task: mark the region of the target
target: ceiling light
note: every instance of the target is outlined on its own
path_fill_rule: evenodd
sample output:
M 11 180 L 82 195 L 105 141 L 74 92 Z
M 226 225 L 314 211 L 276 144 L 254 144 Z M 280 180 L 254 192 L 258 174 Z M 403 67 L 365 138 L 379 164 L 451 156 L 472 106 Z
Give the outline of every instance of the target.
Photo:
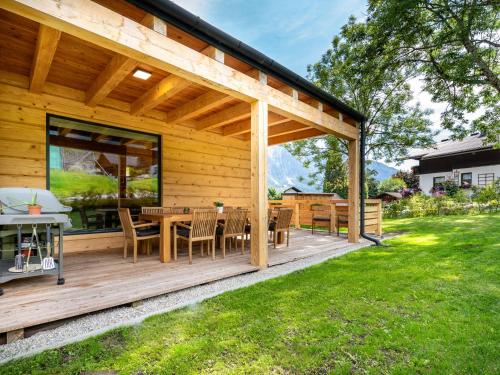
M 151 73 L 140 69 L 136 69 L 133 74 L 133 76 L 140 79 L 145 80 L 149 79 L 151 77 Z

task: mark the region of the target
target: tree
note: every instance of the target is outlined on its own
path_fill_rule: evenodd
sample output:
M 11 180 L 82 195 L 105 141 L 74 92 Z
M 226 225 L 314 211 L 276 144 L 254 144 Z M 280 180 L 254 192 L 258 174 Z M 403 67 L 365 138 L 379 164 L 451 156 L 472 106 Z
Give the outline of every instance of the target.
M 271 200 L 281 200 L 282 198 L 282 193 L 277 191 L 275 188 L 271 187 L 269 187 L 268 190 L 268 199 Z
M 498 142 L 497 136 L 500 132 L 500 68 L 499 60 L 500 34 L 498 30 L 500 9 L 499 3 L 491 0 L 369 0 L 368 20 L 373 27 L 373 42 L 377 49 L 382 48 L 395 65 L 402 64 L 408 69 L 414 70 L 423 78 L 424 89 L 432 95 L 433 101 L 447 103 L 447 107 L 442 116 L 442 126 L 452 131 L 455 137 L 460 138 L 470 130 L 483 132 L 489 141 Z M 466 115 L 478 111 L 485 111 L 471 122 Z
M 399 170 L 391 177 L 396 178 L 403 180 L 407 188 L 417 188 L 419 185 L 419 177 L 412 172 L 408 172 L 401 170 Z
M 405 182 L 402 179 L 398 178 L 390 177 L 380 182 L 379 189 L 380 192 L 397 192 L 405 188 L 406 186 Z
M 366 158 L 397 160 L 406 156 L 410 147 L 427 147 L 432 144 L 434 134 L 430 128 L 430 122 L 427 117 L 428 111 L 422 110 L 419 105 L 412 105 L 412 92 L 407 80 L 414 76 L 414 72 L 394 63 L 391 57 L 373 47 L 372 26 L 368 23 L 358 23 L 352 16 L 339 35 L 333 38 L 332 46 L 317 63 L 308 67 L 309 77 L 315 84 L 366 115 Z M 347 189 L 347 183 L 345 161 L 347 152 L 346 143 L 332 136 L 326 136 L 319 138 L 299 141 L 287 146 L 289 151 L 303 161 L 307 168 L 311 163 L 317 168 L 312 178 L 326 191 L 333 191 L 345 196 Z

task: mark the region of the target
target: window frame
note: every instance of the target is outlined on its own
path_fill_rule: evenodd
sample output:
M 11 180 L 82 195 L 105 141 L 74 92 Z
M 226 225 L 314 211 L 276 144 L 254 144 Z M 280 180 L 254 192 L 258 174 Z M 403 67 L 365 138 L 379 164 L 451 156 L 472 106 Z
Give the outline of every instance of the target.
M 473 173 L 471 172 L 462 172 L 460 175 L 460 187 L 463 188 L 468 188 L 472 187 L 473 183 Z M 464 186 L 464 175 L 470 175 L 470 179 L 466 179 L 469 181 L 471 181 L 467 183 L 470 185 L 466 186 L 468 187 Z
M 493 172 L 487 172 L 483 173 L 479 173 L 477 176 L 478 182 L 478 186 L 483 187 L 485 187 L 489 185 L 487 184 L 494 183 L 495 179 L 495 173 Z M 491 180 L 488 178 L 491 177 Z
M 444 183 L 446 181 L 446 177 L 444 176 L 436 176 L 434 177 L 433 178 L 433 188 L 436 188 L 437 187 L 436 183 L 436 179 L 443 179 L 442 183 Z
M 157 139 L 158 149 L 158 162 L 157 175 L 158 184 L 157 188 L 158 194 L 157 204 L 161 207 L 163 203 L 162 169 L 163 141 L 163 137 L 159 134 L 151 133 L 129 129 L 115 125 L 111 125 L 85 120 L 75 117 L 71 117 L 58 115 L 47 112 L 45 118 L 46 142 L 45 146 L 46 152 L 46 189 L 50 191 L 50 118 L 56 118 L 64 120 L 80 122 L 84 124 L 112 129 L 146 135 L 155 137 Z M 72 231 L 65 232 L 65 235 L 93 234 L 119 232 L 123 230 L 121 229 L 110 228 L 99 230 L 91 230 L 82 228 Z

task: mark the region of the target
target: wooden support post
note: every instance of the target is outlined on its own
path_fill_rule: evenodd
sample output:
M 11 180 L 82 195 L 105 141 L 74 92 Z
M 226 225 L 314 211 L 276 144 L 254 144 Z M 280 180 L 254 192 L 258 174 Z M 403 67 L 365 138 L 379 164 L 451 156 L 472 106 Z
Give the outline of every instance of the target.
M 24 329 L 20 328 L 22 329 L 12 330 L 14 331 L 8 331 L 6 334 L 6 343 L 9 344 L 20 340 L 24 338 Z
M 296 229 L 300 229 L 301 228 L 300 223 L 300 203 L 296 202 L 298 203 L 295 203 L 295 227 Z
M 267 158 L 268 106 L 267 102 L 259 100 L 251 103 L 251 209 L 251 263 L 256 266 L 263 268 L 267 267 L 268 263 L 268 249 L 267 240 L 268 226 L 267 209 L 268 205 L 267 190 Z
M 348 242 L 353 243 L 359 242 L 359 168 L 359 140 L 350 140 L 348 146 L 348 168 L 349 172 L 348 203 Z

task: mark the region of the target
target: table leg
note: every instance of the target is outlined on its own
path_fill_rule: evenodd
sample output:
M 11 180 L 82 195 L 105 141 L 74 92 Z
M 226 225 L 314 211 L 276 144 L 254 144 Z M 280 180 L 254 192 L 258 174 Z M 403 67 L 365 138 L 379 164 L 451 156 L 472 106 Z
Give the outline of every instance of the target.
M 163 217 L 160 221 L 160 260 L 162 263 L 166 263 L 170 262 L 171 258 L 171 242 L 170 227 L 171 221 Z

